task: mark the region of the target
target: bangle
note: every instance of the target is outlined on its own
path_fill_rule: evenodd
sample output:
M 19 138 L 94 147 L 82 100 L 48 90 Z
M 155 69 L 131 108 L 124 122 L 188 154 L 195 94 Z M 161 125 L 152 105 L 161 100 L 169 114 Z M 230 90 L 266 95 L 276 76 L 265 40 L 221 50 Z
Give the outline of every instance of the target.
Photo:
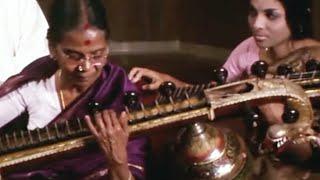
M 130 171 L 129 174 L 128 180 L 132 180 L 132 176 L 133 177 Z

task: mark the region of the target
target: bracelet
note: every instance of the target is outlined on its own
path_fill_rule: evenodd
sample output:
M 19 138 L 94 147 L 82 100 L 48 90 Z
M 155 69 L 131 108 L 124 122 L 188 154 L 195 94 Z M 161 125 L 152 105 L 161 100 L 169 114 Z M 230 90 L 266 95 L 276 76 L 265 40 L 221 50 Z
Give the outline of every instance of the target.
M 132 180 L 133 175 L 132 175 L 130 171 L 129 174 L 128 180 Z

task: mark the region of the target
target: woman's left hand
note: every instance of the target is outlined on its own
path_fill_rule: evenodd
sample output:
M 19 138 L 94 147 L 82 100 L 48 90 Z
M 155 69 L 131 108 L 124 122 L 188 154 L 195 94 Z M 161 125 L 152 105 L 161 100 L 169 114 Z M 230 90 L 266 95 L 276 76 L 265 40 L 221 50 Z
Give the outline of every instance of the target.
M 116 113 L 112 110 L 103 110 L 102 112 L 98 112 L 93 115 L 94 120 L 95 118 L 95 126 L 92 121 L 92 117 L 88 116 L 89 115 L 85 116 L 85 120 L 89 128 L 92 133 L 96 138 L 107 158 L 107 162 L 110 168 L 119 166 L 123 165 L 127 165 L 128 160 L 126 146 L 127 146 L 129 133 L 128 126 L 128 117 L 125 111 L 121 113 L 119 118 Z

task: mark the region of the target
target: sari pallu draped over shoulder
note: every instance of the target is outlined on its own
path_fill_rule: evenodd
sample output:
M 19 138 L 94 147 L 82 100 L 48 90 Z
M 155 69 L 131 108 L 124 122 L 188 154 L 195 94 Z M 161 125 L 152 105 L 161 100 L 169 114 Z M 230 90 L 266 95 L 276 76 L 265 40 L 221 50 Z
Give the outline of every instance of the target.
M 137 91 L 136 87 L 128 79 L 125 71 L 120 67 L 110 63 L 108 63 L 104 68 L 100 77 L 81 95 L 70 104 L 57 116 L 50 122 L 59 122 L 78 118 L 82 119 L 84 115 L 89 114 L 88 104 L 91 102 L 98 102 L 103 109 L 114 109 L 117 113 L 124 109 L 123 101 L 124 93 L 127 91 Z M 95 148 L 86 148 L 80 152 L 74 153 L 70 156 L 68 158 L 56 160 L 47 165 L 35 170 L 24 172 L 22 171 L 9 175 L 8 179 L 28 179 L 34 176 L 38 176 L 58 178 L 61 176 L 71 178 L 81 179 L 84 177 L 89 177 L 93 174 L 95 179 L 101 176 L 105 176 L 107 165 L 105 159 L 105 155 L 101 152 L 99 148 L 95 146 Z M 52 59 L 48 56 L 46 56 L 35 61 L 22 70 L 19 74 L 11 77 L 0 86 L 0 98 L 29 82 L 34 81 L 39 81 L 51 77 L 58 69 L 57 62 Z M 143 168 L 145 164 L 146 138 L 140 137 L 141 138 L 130 139 L 127 147 L 128 155 L 128 162 L 131 164 L 130 169 L 136 179 L 144 179 L 145 175 Z

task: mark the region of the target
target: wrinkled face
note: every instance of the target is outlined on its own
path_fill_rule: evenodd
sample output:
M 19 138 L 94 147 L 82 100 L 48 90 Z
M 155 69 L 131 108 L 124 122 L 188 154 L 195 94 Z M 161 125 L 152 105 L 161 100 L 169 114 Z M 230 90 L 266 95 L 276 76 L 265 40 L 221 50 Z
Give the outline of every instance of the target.
M 281 3 L 277 0 L 250 0 L 250 10 L 248 18 L 249 25 L 251 29 L 254 38 L 258 46 L 264 48 L 269 48 L 280 45 L 280 44 L 288 41 L 291 35 L 290 30 L 286 21 L 286 15 L 285 10 Z
M 63 78 L 67 79 L 71 83 L 84 87 L 89 86 L 99 77 L 103 69 L 103 67 L 107 62 L 108 48 L 108 44 L 106 40 L 104 31 L 92 27 L 85 29 L 78 29 L 65 33 L 63 38 L 61 42 L 57 44 L 55 50 L 56 58 L 62 71 Z

